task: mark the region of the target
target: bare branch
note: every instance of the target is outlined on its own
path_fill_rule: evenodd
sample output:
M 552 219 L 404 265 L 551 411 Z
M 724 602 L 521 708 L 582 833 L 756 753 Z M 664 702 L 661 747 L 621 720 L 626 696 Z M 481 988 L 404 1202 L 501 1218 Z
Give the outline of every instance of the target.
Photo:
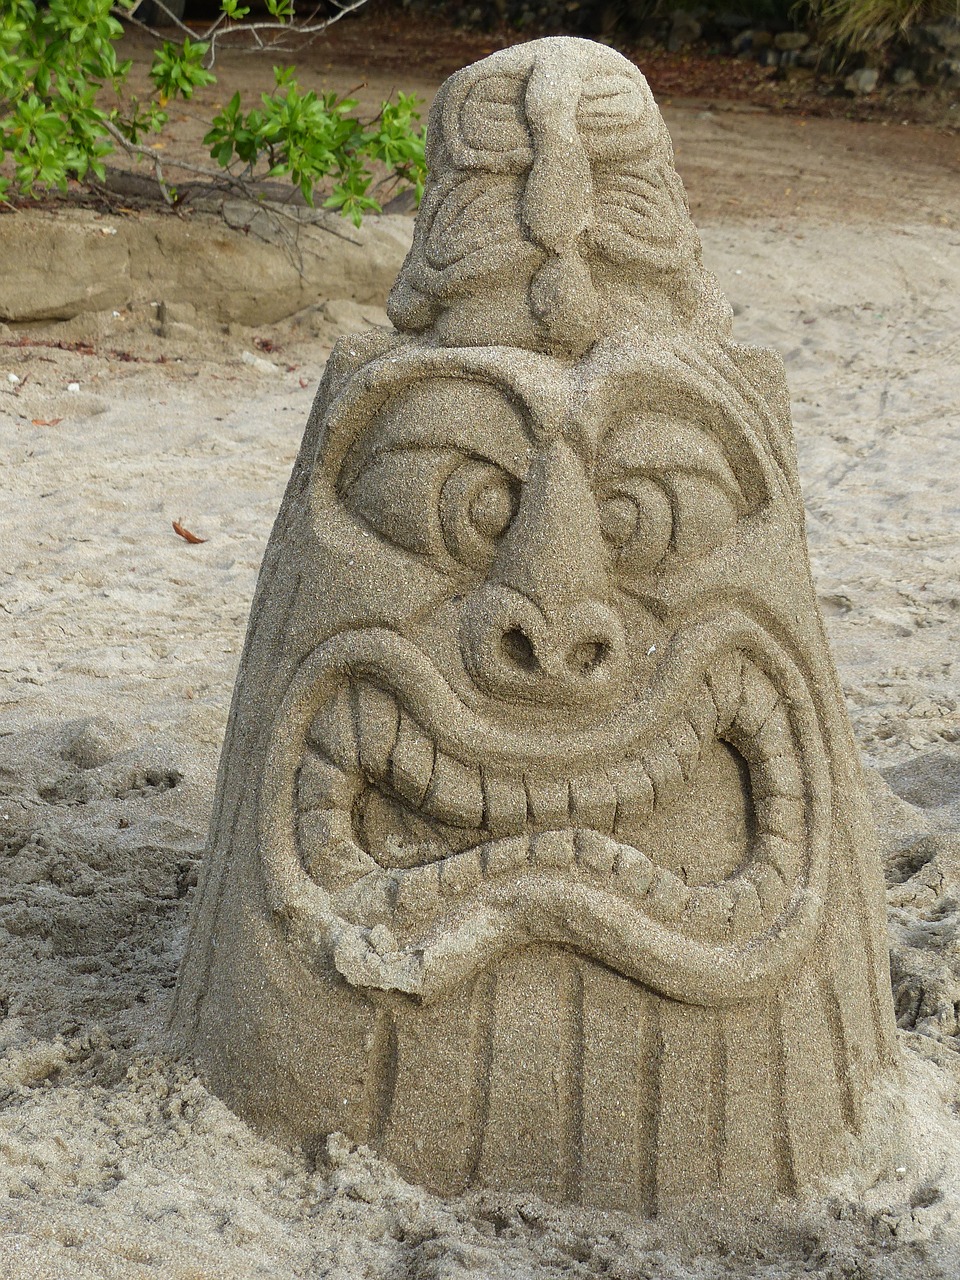
M 302 21 L 281 22 L 277 21 L 226 23 L 227 15 L 223 13 L 202 33 L 197 33 L 173 14 L 163 0 L 154 0 L 157 6 L 164 11 L 175 25 L 191 39 L 210 44 L 205 60 L 207 68 L 214 66 L 219 42 L 249 35 L 255 42 L 256 48 L 245 52 L 259 52 L 267 48 L 283 48 L 280 42 L 285 36 L 305 37 L 303 44 L 308 45 L 331 26 L 363 7 L 369 0 L 346 0 L 345 4 L 336 0 L 329 0 L 338 11 L 320 21 L 314 21 L 323 6 L 316 4 L 308 17 Z M 155 28 L 137 18 L 121 5 L 115 4 L 111 10 L 114 14 L 158 39 L 162 38 Z M 261 32 L 275 32 L 275 39 L 269 41 L 262 39 Z
M 131 142 L 110 120 L 104 119 L 102 123 L 106 131 L 122 148 L 127 154 L 139 159 L 146 159 L 152 164 L 157 183 L 165 202 L 172 208 L 175 203 L 174 196 L 166 185 L 160 160 L 156 153 Z
M 306 37 L 303 43 L 308 46 L 314 39 L 340 20 L 363 7 L 367 0 L 349 0 L 342 4 L 332 0 L 338 12 L 318 22 L 312 21 L 321 8 L 316 6 L 308 19 L 301 23 L 296 21 L 287 23 L 275 21 L 253 22 L 244 22 L 209 33 L 211 54 L 218 41 L 248 34 L 257 42 L 257 52 L 268 46 L 260 36 L 260 32 L 276 32 L 276 39 L 269 42 L 269 47 L 276 48 L 283 37 Z
M 119 5 L 114 5 L 112 10 L 115 14 L 156 35 L 156 31 L 151 25 L 136 18 L 130 11 Z M 176 16 L 162 0 L 153 0 L 153 3 L 165 13 L 174 25 L 191 37 L 196 34 Z

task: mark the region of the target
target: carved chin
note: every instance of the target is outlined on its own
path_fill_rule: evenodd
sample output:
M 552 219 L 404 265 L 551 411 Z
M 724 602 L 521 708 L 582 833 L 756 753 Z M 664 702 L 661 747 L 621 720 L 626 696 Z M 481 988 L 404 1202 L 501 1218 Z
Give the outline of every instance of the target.
M 298 867 L 322 893 L 336 966 L 352 983 L 429 994 L 474 973 L 496 955 L 537 940 L 569 945 L 672 996 L 714 1002 L 746 996 L 787 967 L 814 933 L 820 904 L 817 869 L 825 836 L 819 816 L 828 798 L 820 733 L 782 655 L 775 663 L 752 646 L 721 649 L 665 679 L 674 685 L 658 724 L 639 714 L 553 744 L 550 757 L 522 756 L 522 733 L 496 751 L 497 732 L 489 727 L 480 767 L 465 762 L 463 746 L 478 736 L 467 726 L 441 723 L 457 709 L 453 697 L 412 699 L 397 662 L 364 674 L 362 662 L 327 663 L 322 700 L 308 720 L 288 792 Z

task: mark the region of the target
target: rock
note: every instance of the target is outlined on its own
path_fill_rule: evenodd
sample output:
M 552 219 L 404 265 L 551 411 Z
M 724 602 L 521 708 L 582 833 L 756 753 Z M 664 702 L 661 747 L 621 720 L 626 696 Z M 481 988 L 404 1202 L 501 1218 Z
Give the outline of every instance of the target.
M 917 75 L 913 68 L 906 66 L 899 66 L 893 70 L 892 78 L 893 83 L 900 87 L 911 87 L 917 84 Z
M 0 262 L 17 262 L 17 271 L 0 271 L 0 321 L 15 325 L 66 320 L 92 312 L 106 316 L 162 297 L 167 305 L 193 305 L 221 323 L 236 322 L 252 325 L 276 322 L 327 296 L 350 297 L 361 303 L 380 304 L 409 249 L 412 227 L 406 216 L 371 216 L 358 228 L 328 213 L 321 219 L 306 209 L 292 219 L 279 219 L 292 239 L 269 239 L 278 222 L 265 216 L 264 208 L 230 201 L 232 226 L 218 215 L 198 212 L 183 218 L 113 218 L 109 223 L 85 210 L 30 210 L 0 219 Z M 171 319 L 170 324 L 190 324 L 189 320 Z
M 16 324 L 68 319 L 83 311 L 107 311 L 124 306 L 131 294 L 131 269 L 129 244 L 112 223 L 105 226 L 99 217 L 83 211 L 62 210 L 54 214 L 45 213 L 4 217 L 0 223 L 0 261 L 17 264 L 17 269 L 0 272 L 0 319 Z
M 822 59 L 825 51 L 821 45 L 812 43 L 796 53 L 796 65 L 803 68 L 816 68 Z
M 776 34 L 773 41 L 774 47 L 782 51 L 798 51 L 804 49 L 810 42 L 810 36 L 804 32 L 794 31 L 789 31 Z
M 781 61 L 781 54 L 774 47 L 766 47 L 760 53 L 758 59 L 760 65 L 764 66 L 775 67 L 780 65 Z
M 960 53 L 960 22 L 947 20 L 939 23 L 932 23 L 924 24 L 919 30 L 932 44 L 948 53 Z
M 164 338 L 191 338 L 197 334 L 197 313 L 195 305 L 188 302 L 172 302 L 160 301 L 157 306 L 158 334 Z
M 748 28 L 737 35 L 731 43 L 732 50 L 736 53 L 742 53 L 759 50 L 769 46 L 772 42 L 773 36 L 769 31 L 762 29 Z
M 701 23 L 689 13 L 683 10 L 677 10 L 673 15 L 670 31 L 667 43 L 668 50 L 675 52 L 687 46 L 700 38 L 702 31 Z
M 246 350 L 241 353 L 240 360 L 246 365 L 262 373 L 269 374 L 275 374 L 280 372 L 280 367 L 276 364 L 252 352 Z
M 739 31 L 750 26 L 750 18 L 745 14 L 734 11 L 722 11 L 713 18 L 713 25 L 723 30 L 730 31 Z
M 844 87 L 848 92 L 857 96 L 864 96 L 870 94 L 876 89 L 879 79 L 879 73 L 875 68 L 864 67 L 848 75 L 844 81 Z

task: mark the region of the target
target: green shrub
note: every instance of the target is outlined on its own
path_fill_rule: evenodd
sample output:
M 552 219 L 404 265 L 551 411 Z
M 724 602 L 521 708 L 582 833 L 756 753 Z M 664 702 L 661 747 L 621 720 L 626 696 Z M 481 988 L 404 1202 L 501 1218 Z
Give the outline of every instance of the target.
M 0 7 L 0 148 L 14 176 L 0 176 L 0 200 L 15 192 L 35 196 L 52 187 L 66 191 L 69 181 L 104 181 L 105 159 L 118 148 L 152 165 L 159 189 L 169 202 L 176 198 L 156 155 L 141 145 L 146 136 L 161 132 L 168 121 L 166 105 L 177 98 L 190 99 L 199 87 L 216 83 L 210 64 L 213 41 L 239 29 L 211 27 L 212 40 L 163 41 L 155 52 L 149 75 L 154 93 L 145 103 L 126 91 L 131 62 L 119 60 L 116 47 L 125 30 L 119 18 L 136 7 L 137 0 L 53 0 L 41 7 L 32 0 L 2 0 Z M 262 178 L 287 177 L 312 206 L 318 186 L 332 187 L 324 203 L 359 224 L 365 212 L 380 210 L 372 188 L 375 162 L 385 165 L 392 183 L 414 186 L 419 200 L 425 175 L 423 140 L 415 97 L 400 95 L 397 103 L 384 103 L 375 121 L 365 123 L 355 116 L 356 101 L 301 91 L 292 68 L 275 66 L 273 90 L 261 94 L 259 105 L 244 113 L 239 93 L 212 121 L 204 142 L 219 167 L 206 175 L 245 190 Z M 266 0 L 273 21 L 279 25 L 292 21 L 292 0 Z M 222 14 L 237 23 L 248 13 L 236 0 L 221 0 Z M 167 169 L 191 169 L 168 153 L 163 162 Z
M 960 4 L 955 0 L 816 0 L 811 7 L 825 39 L 850 49 L 878 51 L 909 34 L 912 28 L 924 23 L 931 23 L 947 18 L 960 18 Z

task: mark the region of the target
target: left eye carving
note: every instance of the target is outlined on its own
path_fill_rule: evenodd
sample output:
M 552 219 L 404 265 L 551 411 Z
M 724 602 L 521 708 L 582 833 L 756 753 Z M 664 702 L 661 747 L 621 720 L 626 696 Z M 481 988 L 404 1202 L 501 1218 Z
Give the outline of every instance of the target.
M 705 473 L 678 469 L 653 476 L 644 474 L 625 475 L 614 482 L 601 497 L 598 505 L 602 532 L 613 548 L 616 566 L 629 573 L 640 573 L 655 568 L 670 556 L 682 560 L 694 559 L 711 551 L 724 541 L 739 520 L 740 508 L 739 495 L 718 479 Z
M 602 499 L 599 505 L 600 524 L 605 537 L 615 549 L 617 563 L 625 569 L 639 571 L 652 568 L 663 558 L 670 546 L 673 533 L 674 517 L 669 497 L 657 482 L 647 477 L 636 477 L 623 480 L 614 491 Z
M 467 457 L 447 478 L 440 493 L 440 520 L 445 545 L 453 557 L 472 568 L 484 569 L 493 557 L 496 542 L 506 532 L 516 513 L 519 496 L 518 482 L 503 469 L 489 462 Z

